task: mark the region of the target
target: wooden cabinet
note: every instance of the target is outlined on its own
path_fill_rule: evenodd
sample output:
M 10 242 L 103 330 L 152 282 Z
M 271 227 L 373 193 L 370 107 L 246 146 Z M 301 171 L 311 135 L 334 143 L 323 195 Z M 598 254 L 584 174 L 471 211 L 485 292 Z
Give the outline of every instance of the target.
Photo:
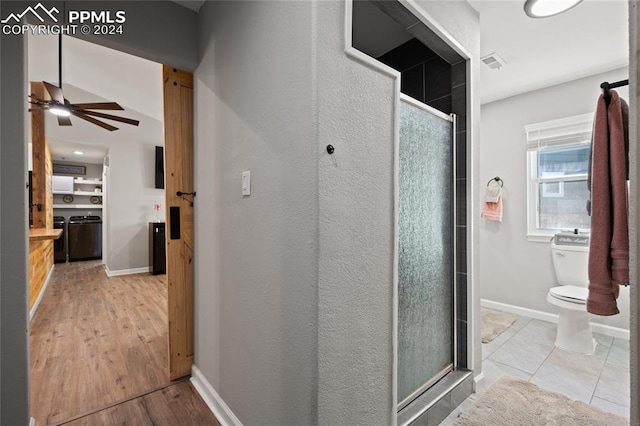
M 165 237 L 165 223 L 159 222 L 150 222 L 149 225 L 150 241 L 149 252 L 151 272 L 154 275 L 166 273 L 166 260 Z

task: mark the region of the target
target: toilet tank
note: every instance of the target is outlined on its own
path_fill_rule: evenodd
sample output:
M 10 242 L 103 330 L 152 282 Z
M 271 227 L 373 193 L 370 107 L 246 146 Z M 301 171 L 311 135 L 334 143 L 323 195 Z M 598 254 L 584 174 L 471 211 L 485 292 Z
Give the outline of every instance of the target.
M 559 285 L 570 285 L 582 287 L 587 287 L 589 282 L 588 277 L 588 260 L 589 248 L 586 246 L 564 245 L 559 245 L 552 241 L 551 248 L 554 269 Z

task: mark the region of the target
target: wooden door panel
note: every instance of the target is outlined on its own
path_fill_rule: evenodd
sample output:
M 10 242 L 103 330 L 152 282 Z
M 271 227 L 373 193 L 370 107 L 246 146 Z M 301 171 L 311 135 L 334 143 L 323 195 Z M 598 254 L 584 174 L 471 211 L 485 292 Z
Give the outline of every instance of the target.
M 165 145 L 165 190 L 167 226 L 167 264 L 169 332 L 169 377 L 173 380 L 190 374 L 193 358 L 193 228 L 194 220 L 193 195 L 177 195 L 178 192 L 189 193 L 194 192 L 193 161 L 193 75 L 164 65 L 163 69 Z M 178 223 L 172 223 L 170 211 L 171 207 L 179 209 L 179 238 L 172 238 L 172 228 Z

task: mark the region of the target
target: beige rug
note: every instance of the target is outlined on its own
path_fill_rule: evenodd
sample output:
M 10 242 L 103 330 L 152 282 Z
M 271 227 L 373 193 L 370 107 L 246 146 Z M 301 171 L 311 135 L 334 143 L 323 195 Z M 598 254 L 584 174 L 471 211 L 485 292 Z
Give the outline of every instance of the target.
M 506 330 L 515 322 L 516 318 L 514 315 L 493 310 L 485 308 L 481 308 L 482 324 L 482 343 L 489 343 Z
M 599 425 L 603 426 L 628 425 L 628 420 L 613 414 L 606 413 L 585 403 L 571 400 L 563 395 L 544 390 L 531 383 L 518 379 L 503 377 L 493 385 L 475 402 L 473 407 L 461 414 L 454 424 L 456 426 L 593 426 Z

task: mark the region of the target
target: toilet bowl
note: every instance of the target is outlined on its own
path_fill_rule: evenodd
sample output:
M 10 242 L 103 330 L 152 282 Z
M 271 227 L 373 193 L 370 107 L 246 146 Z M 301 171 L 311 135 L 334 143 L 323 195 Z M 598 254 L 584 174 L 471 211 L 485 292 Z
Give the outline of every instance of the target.
M 591 354 L 595 351 L 596 343 L 593 338 L 590 323 L 590 315 L 586 309 L 586 301 L 588 294 L 588 246 L 557 244 L 553 241 L 551 247 L 554 268 L 559 285 L 550 289 L 547 295 L 547 301 L 553 305 L 559 316 L 555 346 L 568 351 L 584 354 Z

